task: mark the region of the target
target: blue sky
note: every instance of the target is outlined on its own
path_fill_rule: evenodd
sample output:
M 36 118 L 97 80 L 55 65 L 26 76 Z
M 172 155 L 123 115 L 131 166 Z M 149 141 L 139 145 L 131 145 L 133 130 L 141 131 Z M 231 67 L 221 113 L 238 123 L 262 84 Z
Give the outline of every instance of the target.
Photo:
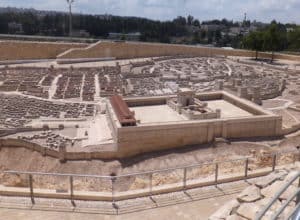
M 207 0 L 203 1 L 199 0 L 75 0 L 74 11 L 83 13 L 102 14 L 106 13 L 115 15 L 134 16 L 145 17 L 154 19 L 165 20 L 171 19 L 179 15 L 185 16 L 190 14 L 201 21 L 216 18 L 224 18 L 236 20 L 242 20 L 245 12 L 247 13 L 249 19 L 268 22 L 274 19 L 284 22 L 300 23 L 300 0 Z M 0 0 L 0 6 L 22 7 L 26 8 L 31 7 L 38 9 L 49 10 L 55 10 L 66 11 L 66 0 Z

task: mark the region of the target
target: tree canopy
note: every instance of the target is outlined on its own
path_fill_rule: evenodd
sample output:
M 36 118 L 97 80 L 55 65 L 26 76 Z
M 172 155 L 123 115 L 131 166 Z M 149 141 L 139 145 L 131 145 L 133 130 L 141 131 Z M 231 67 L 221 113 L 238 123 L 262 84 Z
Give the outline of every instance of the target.
M 291 29 L 288 33 L 286 26 L 282 24 L 275 21 L 272 21 L 270 25 L 263 30 L 260 31 L 252 32 L 244 37 L 242 43 L 243 47 L 247 49 L 256 50 L 256 60 L 257 58 L 257 51 L 267 51 L 272 53 L 272 61 L 273 57 L 275 51 L 291 50 L 300 51 L 300 29 L 296 27 Z

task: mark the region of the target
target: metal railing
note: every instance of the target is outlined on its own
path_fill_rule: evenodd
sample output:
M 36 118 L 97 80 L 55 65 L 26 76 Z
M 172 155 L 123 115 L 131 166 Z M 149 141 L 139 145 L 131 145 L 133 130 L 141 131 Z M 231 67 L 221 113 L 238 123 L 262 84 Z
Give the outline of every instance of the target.
M 203 180 L 207 181 L 202 186 L 216 185 L 220 183 L 242 180 L 265 175 L 273 171 L 280 165 L 277 160 L 282 155 L 290 155 L 294 158 L 292 162 L 299 161 L 300 155 L 300 151 L 290 151 L 268 155 L 260 157 L 249 157 L 233 160 L 196 164 L 188 166 L 157 170 L 144 172 L 140 172 L 121 175 L 102 176 L 98 175 L 89 175 L 53 173 L 33 172 L 11 171 L 4 171 L 5 174 L 25 175 L 28 180 L 28 187 L 32 203 L 34 203 L 34 198 L 39 196 L 34 194 L 37 189 L 44 189 L 38 187 L 34 188 L 34 183 L 38 176 L 42 177 L 47 185 L 48 183 L 45 176 L 49 176 L 52 178 L 66 178 L 67 182 L 67 190 L 60 191 L 60 193 L 64 193 L 73 202 L 76 195 L 75 191 L 77 186 L 74 186 L 74 180 L 82 178 L 90 178 L 101 181 L 96 185 L 94 180 L 93 189 L 102 184 L 107 186 L 106 190 L 98 189 L 96 191 L 92 190 L 86 190 L 87 187 L 82 191 L 103 193 L 107 196 L 111 193 L 109 197 L 113 204 L 118 200 L 117 196 L 117 192 L 126 192 L 131 190 L 127 189 L 118 191 L 118 187 L 124 183 L 118 184 L 118 182 L 124 178 L 134 178 L 141 177 L 147 187 L 142 186 L 143 196 L 153 196 L 157 192 L 155 191 L 156 187 L 167 185 L 169 188 L 168 192 L 174 191 L 185 190 L 191 188 L 197 187 L 200 185 L 195 184 L 195 181 Z M 155 177 L 161 177 L 166 175 L 171 172 L 172 175 L 175 172 L 177 178 L 170 183 L 158 184 L 154 184 Z M 260 158 L 268 158 L 270 162 L 266 165 L 255 169 L 250 169 L 250 165 L 255 164 Z M 228 172 L 227 170 L 226 164 L 230 167 L 236 168 L 239 166 L 236 172 Z M 264 170 L 259 175 L 255 175 L 259 170 Z M 136 193 L 136 197 L 140 197 L 140 194 Z M 194 175 L 189 176 L 190 172 Z M 138 187 L 134 190 L 140 190 Z M 192 173 L 196 171 L 196 175 Z M 236 173 L 236 177 L 232 175 Z M 228 178 L 228 173 L 231 176 Z M 50 188 L 44 188 L 48 190 Z
M 270 220 L 276 220 L 286 209 L 289 204 L 296 198 L 295 204 L 296 203 L 295 207 L 288 215 L 285 219 L 290 220 L 294 220 L 298 219 L 295 215 L 299 213 L 300 203 L 300 171 L 298 171 L 291 179 L 286 182 L 274 196 L 271 200 L 257 215 L 255 219 L 256 220 L 261 220 L 271 208 L 274 204 L 280 197 L 283 193 L 285 193 L 290 186 L 297 180 L 299 180 L 298 184 L 298 188 L 296 191 L 289 195 L 287 199 L 277 211 L 271 216 Z

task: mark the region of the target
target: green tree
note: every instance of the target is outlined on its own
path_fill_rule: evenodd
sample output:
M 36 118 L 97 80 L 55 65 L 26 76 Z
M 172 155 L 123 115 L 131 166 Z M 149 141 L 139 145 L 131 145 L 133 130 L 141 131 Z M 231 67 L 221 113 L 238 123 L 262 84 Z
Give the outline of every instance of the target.
M 297 28 L 296 28 L 292 31 L 288 32 L 287 35 L 288 49 L 294 51 L 298 51 L 299 53 L 300 49 L 300 27 L 299 27 Z
M 207 34 L 207 43 L 210 44 L 214 41 L 213 40 L 214 32 L 212 31 L 208 31 Z
M 250 34 L 245 37 L 244 38 L 242 43 L 244 48 L 245 48 L 257 51 L 256 52 L 255 58 L 257 61 L 258 57 L 258 51 L 262 51 L 263 47 L 264 40 L 263 36 L 264 37 L 262 32 L 251 32 Z
M 220 30 L 216 30 L 215 33 L 215 40 L 217 43 L 218 44 L 222 37 L 221 31 Z
M 264 33 L 264 37 L 263 48 L 264 50 L 271 51 L 272 55 L 271 56 L 271 62 L 275 61 L 274 60 L 274 52 L 277 51 L 285 49 L 286 45 L 287 45 L 286 32 L 285 28 L 280 24 L 277 24 L 276 21 L 272 21 L 271 25 L 268 28 Z
M 200 36 L 203 41 L 206 37 L 207 35 L 207 32 L 204 30 L 201 30 L 201 32 Z
M 197 19 L 196 18 L 193 22 L 193 26 L 200 27 L 200 21 Z
M 201 42 L 201 41 L 200 37 L 199 32 L 194 32 L 193 35 L 192 42 L 193 44 L 197 44 Z
M 191 26 L 193 24 L 194 18 L 193 16 L 189 15 L 187 18 L 187 25 Z

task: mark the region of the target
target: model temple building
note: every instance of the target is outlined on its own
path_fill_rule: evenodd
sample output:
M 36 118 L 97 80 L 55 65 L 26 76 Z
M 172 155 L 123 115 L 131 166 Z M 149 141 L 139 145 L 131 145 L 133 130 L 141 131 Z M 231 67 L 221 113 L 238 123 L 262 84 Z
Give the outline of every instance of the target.
M 221 113 L 219 109 L 216 109 L 215 111 L 208 107 L 208 103 L 200 101 L 199 99 L 195 98 L 195 92 L 190 89 L 186 88 L 181 88 L 183 89 L 179 89 L 178 94 L 176 98 L 170 98 L 167 102 L 168 106 L 170 107 L 190 120 L 208 119 L 219 118 L 220 118 L 220 113 Z
M 178 90 L 178 95 L 153 97 L 125 98 L 124 99 L 120 96 L 113 96 L 106 105 L 108 118 L 110 126 L 120 157 L 137 154 L 139 153 L 206 143 L 210 142 L 219 137 L 228 138 L 256 137 L 273 136 L 280 135 L 282 124 L 282 118 L 247 100 L 238 97 L 223 91 L 196 94 L 190 89 L 183 88 Z

